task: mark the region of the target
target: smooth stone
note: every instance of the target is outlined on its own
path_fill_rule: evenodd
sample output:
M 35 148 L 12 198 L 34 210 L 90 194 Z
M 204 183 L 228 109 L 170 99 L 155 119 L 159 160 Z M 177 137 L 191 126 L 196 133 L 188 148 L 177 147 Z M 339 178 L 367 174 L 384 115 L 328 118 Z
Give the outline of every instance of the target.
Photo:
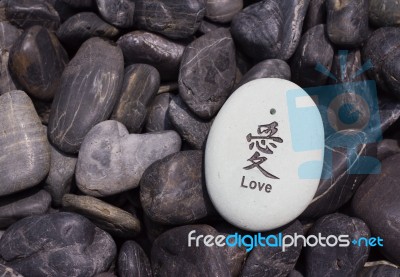
M 396 277 L 400 276 L 400 269 L 396 267 L 387 265 L 379 265 L 375 266 L 365 267 L 359 272 L 360 273 L 356 276 L 361 277 Z
M 179 94 L 191 110 L 200 117 L 208 120 L 216 114 L 230 94 L 234 84 L 236 68 L 235 51 L 235 47 L 231 36 L 228 30 L 224 29 L 217 29 L 217 30 L 206 34 L 195 40 L 186 47 L 182 59 L 179 75 Z
M 397 140 L 393 139 L 383 139 L 382 141 L 378 143 L 377 150 L 377 157 L 379 160 L 383 160 L 386 158 L 400 153 L 400 148 L 399 143 Z
M 194 149 L 204 149 L 206 140 L 212 123 L 213 122 L 204 120 L 195 115 L 182 100 L 179 96 L 173 96 L 169 104 L 168 117 L 175 129 L 181 136 L 184 141 L 188 143 L 188 145 Z
M 123 243 L 123 244 L 120 250 L 118 258 L 118 273 L 120 277 L 129 277 L 133 276 L 148 277 L 152 277 L 151 265 L 149 260 L 143 249 L 134 241 L 127 241 Z
M 379 103 L 379 111 L 381 118 L 381 125 L 380 127 L 382 131 L 383 132 L 387 131 L 391 126 L 395 124 L 400 117 L 400 102 L 398 98 L 394 98 L 394 96 L 389 97 L 385 97 L 381 95 L 380 94 Z
M 100 123 L 92 128 L 85 138 L 79 153 L 76 171 L 76 179 L 78 188 L 86 194 L 101 197 L 115 194 L 132 189 L 137 187 L 144 171 L 154 162 L 180 150 L 181 144 L 181 140 L 178 134 L 174 131 L 166 131 L 157 133 L 141 134 L 129 134 L 126 128 L 120 123 L 114 120 L 111 120 Z
M 302 244 L 300 243 L 296 246 L 292 246 L 284 251 L 279 247 L 256 247 L 249 253 L 241 273 L 242 277 L 264 276 L 279 277 L 287 277 L 289 273 L 293 270 L 302 250 Z M 300 222 L 296 220 L 284 229 L 281 232 L 283 236 L 288 235 L 303 235 L 303 228 Z
M 400 26 L 400 3 L 395 0 L 369 0 L 369 21 L 374 25 L 378 27 L 393 26 Z
M 325 29 L 325 25 L 321 24 L 309 29 L 302 37 L 291 62 L 292 81 L 302 87 L 306 87 L 321 86 L 325 85 L 328 79 L 327 75 L 322 74 L 316 70 L 316 65 L 319 64 L 323 65 L 328 70 L 330 70 L 332 65 L 334 54 L 334 48 L 327 36 Z
M 9 227 L 0 240 L 0 255 L 5 261 L 5 265 L 10 267 L 19 272 L 25 276 L 92 276 L 96 274 L 107 270 L 116 256 L 117 251 L 115 243 L 109 234 L 98 228 L 86 218 L 77 214 L 61 212 L 38 216 L 32 216 L 21 220 Z
M 11 194 L 34 186 L 40 183 L 46 176 L 49 170 L 50 164 L 50 148 L 45 131 L 30 99 L 23 91 L 11 91 L 0 96 L 0 113 L 3 117 L 0 123 L 0 149 L 2 149 L 0 156 L 0 196 Z
M 135 6 L 135 2 L 132 0 L 96 0 L 97 7 L 100 14 L 104 19 L 104 20 L 117 27 L 122 28 L 129 28 L 133 27 Z
M 42 124 L 47 126 L 48 124 L 51 108 L 52 103 L 47 101 L 37 100 L 39 99 L 32 98 L 32 101 L 34 105 L 36 111 L 40 119 Z
M 296 270 L 292 270 L 287 276 L 288 277 L 304 277 L 303 274 Z
M 335 212 L 348 202 L 365 179 L 368 174 L 356 174 L 359 172 L 368 170 L 373 171 L 375 164 L 373 163 L 366 164 L 362 162 L 363 157 L 377 157 L 377 148 L 376 144 L 371 144 L 367 133 L 356 130 L 342 130 L 328 137 L 325 141 L 325 145 L 324 164 L 322 176 L 317 190 L 312 201 L 307 208 L 301 215 L 302 218 L 318 218 L 324 215 Z
M 226 23 L 230 22 L 235 15 L 242 10 L 243 6 L 243 0 L 207 0 L 206 3 L 206 10 L 205 17 L 210 20 L 215 22 Z
M 17 89 L 17 86 L 11 76 L 8 65 L 9 59 L 9 53 L 14 43 L 18 38 L 22 32 L 14 26 L 5 21 L 0 23 L 0 95 L 8 92 Z
M 163 233 L 168 230 L 173 228 L 177 226 L 167 225 L 161 224 L 151 220 L 146 214 L 143 214 L 143 221 L 145 226 L 146 234 L 146 238 L 151 242 L 149 243 L 153 243 L 155 240 L 157 238 Z M 139 201 L 140 203 L 140 198 Z
M 168 156 L 154 163 L 145 170 L 140 182 L 140 199 L 144 211 L 149 218 L 157 223 L 175 225 L 179 225 L 192 223 L 207 216 L 214 211 L 207 194 L 203 171 L 203 156 L 202 151 L 197 150 L 195 151 L 183 151 Z
M 72 183 L 74 176 L 77 159 L 76 157 L 68 155 L 59 151 L 58 149 L 51 145 L 51 160 L 49 173 L 45 181 L 44 189 L 50 193 L 52 200 L 53 205 L 57 206 L 61 205 L 62 198 L 64 194 L 69 193 Z
M 253 4 L 245 8 L 233 18 L 231 26 L 232 35 L 238 47 L 248 56 L 257 61 L 261 61 L 267 59 L 277 59 L 288 60 L 293 54 L 299 42 L 304 18 L 307 11 L 309 0 L 265 0 Z
M 230 28 L 225 25 L 227 24 L 224 24 L 213 22 L 208 21 L 205 19 L 204 18 L 200 24 L 198 31 L 201 34 L 205 34 L 214 31 L 219 28 L 228 28 L 226 29 Z
M 57 12 L 60 18 L 61 23 L 68 19 L 70 17 L 76 14 L 77 11 L 69 5 L 67 4 L 62 0 L 47 0 L 48 2 L 52 4 L 54 8 Z
M 60 24 L 60 18 L 57 12 L 51 4 L 45 1 L 37 0 L 11 0 L 13 1 L 8 1 L 8 3 L 5 10 L 7 19 L 9 22 L 23 29 L 31 27 L 35 25 L 39 25 L 47 28 L 52 30 L 56 30 Z
M 151 252 L 151 260 L 153 272 L 153 276 L 191 276 L 195 277 L 208 276 L 230 277 L 230 273 L 225 257 L 223 248 L 216 246 L 207 247 L 201 242 L 197 248 L 193 243 L 191 247 L 188 246 L 188 236 L 190 231 L 194 230 L 196 236 L 203 235 L 203 236 L 210 235 L 216 236 L 220 234 L 213 228 L 207 225 L 187 225 L 174 228 L 165 232 L 158 237 L 153 244 Z
M 0 273 L 2 277 L 24 277 L 16 271 L 10 267 L 0 264 Z
M 319 233 L 322 237 L 346 235 L 349 235 L 350 245 L 347 247 L 341 247 L 338 245 L 331 247 L 324 247 L 318 244 L 314 247 L 307 247 L 305 254 L 306 276 L 312 277 L 317 276 L 355 276 L 363 267 L 368 258 L 369 251 L 369 247 L 354 245 L 350 242 L 354 239 L 358 239 L 361 237 L 370 238 L 370 232 L 366 223 L 357 218 L 348 216 L 343 214 L 336 213 L 321 217 L 316 222 L 311 229 L 308 235 L 313 235 L 318 237 Z
M 35 98 L 48 101 L 52 100 L 58 87 L 60 78 L 66 65 L 69 61 L 68 55 L 55 35 L 44 27 L 38 26 L 33 26 L 25 31 L 15 42 L 11 50 L 9 60 L 9 68 L 14 77 L 25 90 L 28 93 Z
M 348 0 L 326 0 L 327 18 L 327 33 L 330 40 L 336 45 L 343 47 L 359 47 L 363 41 L 367 39 L 369 34 L 368 19 L 368 0 L 362 0 L 356 1 Z
M 146 119 L 147 111 L 159 88 L 160 84 L 160 76 L 157 70 L 152 66 L 144 64 L 135 64 L 125 68 L 124 80 L 119 100 L 115 106 L 110 119 L 116 120 L 123 124 L 128 129 L 129 133 L 139 133 L 142 129 Z
M 326 15 L 327 17 L 326 10 L 326 0 L 310 0 L 309 6 L 308 9 L 306 16 L 304 20 L 304 30 L 307 30 L 311 28 L 320 24 L 325 24 L 326 22 Z
M 367 178 L 361 185 L 356 192 L 352 201 L 352 208 L 355 215 L 365 221 L 370 228 L 373 235 L 381 237 L 384 240 L 383 247 L 378 248 L 387 257 L 389 261 L 400 264 L 400 247 L 398 237 L 400 234 L 399 213 L 400 215 L 400 173 L 396 165 L 400 162 L 400 155 L 396 154 L 386 159 L 381 162 L 381 170 L 380 174 L 370 174 Z
M 169 119 L 168 114 L 169 106 L 171 97 L 171 93 L 163 93 L 156 96 L 151 103 L 149 107 L 145 123 L 145 132 L 155 132 L 168 130 L 172 130 L 173 126 Z
M 67 19 L 60 27 L 57 31 L 57 35 L 60 40 L 67 49 L 74 51 L 78 50 L 81 45 L 87 40 L 93 37 L 101 37 L 110 39 L 114 38 L 119 34 L 119 30 L 113 26 L 107 23 L 100 18 L 93 12 L 81 12 Z
M 95 1 L 93 0 L 61 0 L 64 2 L 74 8 L 80 9 L 84 9 L 93 7 L 95 3 Z
M 141 63 L 152 65 L 158 70 L 163 81 L 170 81 L 177 80 L 181 61 L 185 46 L 173 41 L 167 39 L 161 36 L 147 32 L 139 31 L 134 31 L 120 37 L 117 42 L 121 48 L 124 56 L 126 65 Z
M 26 217 L 33 215 L 38 215 L 43 214 L 47 212 L 50 206 L 51 202 L 51 198 L 50 194 L 43 190 L 37 191 L 38 190 L 31 192 L 24 192 L 14 195 L 0 198 L 0 228 L 5 228 L 9 226 L 19 220 Z
M 255 65 L 248 71 L 246 73 L 240 80 L 240 82 L 236 85 L 236 89 L 244 84 L 257 79 L 266 78 L 277 78 L 289 80 L 291 79 L 291 70 L 289 66 L 285 61 L 277 59 L 269 59 L 264 61 L 260 62 Z
M 135 0 L 135 23 L 138 28 L 161 34 L 172 39 L 187 38 L 194 34 L 197 30 L 205 13 L 206 4 L 204 0 Z
M 118 99 L 123 80 L 123 74 L 124 66 L 122 53 L 119 47 L 112 44 L 100 38 L 91 38 L 84 43 L 75 56 L 69 63 L 61 76 L 60 85 L 53 102 L 49 122 L 48 135 L 51 142 L 60 150 L 66 153 L 72 154 L 77 153 L 84 138 L 93 126 L 100 122 L 105 120 L 111 115 L 113 107 Z
M 322 120 L 319 110 L 309 95 L 297 85 L 289 81 L 275 78 L 267 78 L 252 81 L 242 86 L 231 95 L 213 122 L 207 141 L 205 153 L 205 173 L 208 193 L 216 209 L 225 220 L 238 228 L 250 231 L 265 231 L 280 227 L 294 220 L 307 208 L 317 190 L 322 171 L 324 143 L 324 133 Z M 296 105 L 307 108 L 300 109 Z M 287 203 L 291 203 L 289 210 Z
M 141 231 L 140 221 L 132 214 L 105 202 L 90 196 L 80 196 L 72 194 L 65 194 L 62 199 L 62 206 L 65 210 L 77 213 L 82 215 L 89 219 L 100 228 L 115 236 L 123 238 L 131 238 L 136 236 Z

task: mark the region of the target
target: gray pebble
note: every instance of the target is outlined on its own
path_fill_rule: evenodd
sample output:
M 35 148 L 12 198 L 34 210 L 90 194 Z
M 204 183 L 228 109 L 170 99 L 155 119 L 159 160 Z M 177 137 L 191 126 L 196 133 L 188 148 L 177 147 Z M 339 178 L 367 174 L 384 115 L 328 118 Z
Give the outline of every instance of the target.
M 25 277 L 23 276 L 13 269 L 4 265 L 0 264 L 0 273 L 2 277 Z
M 2 114 L 2 119 L 0 122 L 0 149 L 3 149 L 0 153 L 0 196 L 6 195 L 32 187 L 40 183 L 46 176 L 49 170 L 50 164 L 50 148 L 45 131 L 30 99 L 23 91 L 11 91 L 0 96 L 0 114 Z
M 122 246 L 118 258 L 118 273 L 120 277 L 152 277 L 152 273 L 150 263 L 148 257 L 140 246 L 140 245 L 133 241 L 126 241 Z
M 179 135 L 173 131 L 145 134 L 129 134 L 126 128 L 120 123 L 116 121 L 110 120 L 98 124 L 87 134 L 80 150 L 76 170 L 76 177 L 77 185 L 84 193 L 94 196 L 104 196 L 116 194 L 137 187 L 141 177 L 146 168 L 154 162 L 180 150 L 181 142 Z
M 397 140 L 393 139 L 383 139 L 382 141 L 378 143 L 377 150 L 377 156 L 379 160 L 383 160 L 386 158 L 400 153 L 400 148 L 399 143 Z
M 360 273 L 356 276 L 361 277 L 399 277 L 400 275 L 400 269 L 397 267 L 386 265 L 379 265 L 375 266 L 365 267 L 359 272 Z
M 145 127 L 146 132 L 155 132 L 159 131 L 170 130 L 173 128 L 172 124 L 169 119 L 168 115 L 168 111 L 171 97 L 171 93 L 163 93 L 156 96 L 148 108 L 148 112 L 146 120 Z
M 369 19 L 372 24 L 379 27 L 390 26 L 400 26 L 400 2 L 396 0 L 369 0 Z
M 326 22 L 326 0 L 310 0 L 310 3 L 308 9 L 307 14 L 305 18 L 304 23 L 305 30 L 307 30 L 311 28 L 320 24 L 325 24 Z
M 205 17 L 212 21 L 216 22 L 225 23 L 230 22 L 235 15 L 240 11 L 242 10 L 243 6 L 243 0 L 207 0 L 206 3 L 206 12 Z
M 129 28 L 133 27 L 135 4 L 134 0 L 96 0 L 97 5 L 99 12 L 104 19 L 111 24 L 117 27 L 124 28 Z

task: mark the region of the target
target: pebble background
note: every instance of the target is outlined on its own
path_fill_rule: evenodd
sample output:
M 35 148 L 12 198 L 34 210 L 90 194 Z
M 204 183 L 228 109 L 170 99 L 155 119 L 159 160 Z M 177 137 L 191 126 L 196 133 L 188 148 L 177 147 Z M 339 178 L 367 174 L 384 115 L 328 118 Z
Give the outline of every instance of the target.
M 295 277 L 348 276 L 391 277 L 400 276 L 400 79 L 400 2 L 395 0 L 103 0 L 0 0 L 0 276 L 85 276 L 144 276 L 210 276 Z M 211 203 L 205 187 L 203 162 L 205 142 L 214 117 L 233 91 L 250 80 L 272 77 L 290 80 L 305 88 L 345 83 L 348 91 L 354 88 L 350 81 L 375 80 L 378 87 L 380 126 L 361 132 L 355 129 L 340 130 L 339 134 L 360 134 L 350 145 L 357 157 L 372 156 L 382 161 L 380 175 L 351 174 L 345 149 L 334 149 L 332 177 L 321 181 L 313 201 L 295 222 L 268 233 L 379 236 L 384 239 L 384 247 L 292 247 L 283 253 L 280 248 L 255 248 L 248 254 L 243 247 L 188 247 L 188 233 L 193 230 L 202 235 L 230 234 L 241 231 L 226 223 L 217 213 Z M 314 69 L 318 62 L 337 76 L 341 74 L 339 50 L 348 50 L 348 61 L 341 80 L 334 80 Z M 330 151 L 340 137 L 336 134 L 326 137 L 326 150 Z M 351 80 L 368 59 L 373 63 L 373 68 Z M 383 140 L 375 144 L 368 143 L 379 127 L 383 133 Z M 343 101 L 352 95 L 345 91 Z

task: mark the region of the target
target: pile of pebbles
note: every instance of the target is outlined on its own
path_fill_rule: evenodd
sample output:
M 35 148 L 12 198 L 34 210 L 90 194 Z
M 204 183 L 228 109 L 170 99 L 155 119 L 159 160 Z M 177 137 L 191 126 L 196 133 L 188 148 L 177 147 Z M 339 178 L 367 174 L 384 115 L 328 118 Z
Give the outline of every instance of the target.
M 400 3 L 395 0 L 31 0 L 1 0 L 0 5 L 0 224 L 0 276 L 269 276 L 400 276 L 400 160 L 399 133 L 400 101 Z M 198 235 L 215 235 L 242 232 L 224 221 L 214 209 L 205 189 L 203 158 L 206 139 L 214 117 L 233 91 L 251 80 L 270 77 L 290 80 L 303 87 L 331 85 L 348 82 L 346 94 L 351 98 L 352 78 L 369 59 L 373 68 L 356 77 L 356 81 L 375 80 L 378 88 L 380 124 L 384 139 L 377 143 L 369 143 L 376 133 L 351 129 L 339 130 L 342 135 L 360 133 L 352 151 L 358 157 L 349 167 L 347 149 L 334 149 L 332 177 L 321 181 L 313 201 L 300 217 L 290 224 L 268 233 L 373 236 L 384 238 L 384 247 L 291 247 L 284 252 L 279 248 L 256 247 L 249 253 L 242 247 L 188 247 L 188 233 L 194 229 Z M 356 166 L 358 159 L 367 155 L 381 160 L 381 174 L 351 174 L 351 167 Z M 340 81 L 314 70 L 317 62 L 337 76 L 342 71 L 338 50 L 348 50 L 348 62 Z M 326 137 L 328 149 L 341 136 Z

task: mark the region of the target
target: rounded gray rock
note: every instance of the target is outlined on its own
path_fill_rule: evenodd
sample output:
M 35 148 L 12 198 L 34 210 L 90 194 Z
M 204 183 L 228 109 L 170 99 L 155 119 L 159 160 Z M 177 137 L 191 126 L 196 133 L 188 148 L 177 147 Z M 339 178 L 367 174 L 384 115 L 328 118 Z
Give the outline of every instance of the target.
M 146 132 L 154 132 L 168 130 L 174 129 L 168 117 L 168 113 L 171 96 L 171 93 L 163 93 L 156 96 L 148 108 L 148 112 L 146 120 L 145 127 Z
M 186 47 L 182 59 L 179 75 L 179 94 L 184 101 L 195 114 L 202 118 L 209 119 L 216 114 L 228 97 L 234 84 L 236 71 L 235 48 L 232 38 L 228 30 L 221 28 L 204 35 L 195 40 Z
M 76 171 L 76 179 L 78 188 L 86 194 L 98 197 L 116 194 L 137 187 L 144 171 L 154 162 L 180 150 L 181 144 L 181 140 L 178 134 L 174 131 L 169 131 L 145 134 L 129 134 L 126 128 L 120 123 L 113 120 L 109 120 L 98 124 L 89 132 L 85 138 L 79 153 Z
M 129 277 L 133 276 L 148 277 L 152 277 L 152 273 L 150 263 L 148 258 L 143 249 L 134 241 L 126 241 L 122 246 L 119 253 L 118 260 L 118 273 L 120 277 Z
M 2 114 L 2 119 L 0 122 L 0 149 L 3 149 L 0 153 L 0 196 L 14 193 L 39 184 L 46 176 L 49 170 L 50 164 L 50 147 L 47 139 L 45 130 L 28 95 L 21 91 L 11 91 L 0 96 L 0 114 Z
M 48 135 L 50 140 L 57 148 L 66 153 L 72 154 L 77 153 L 84 138 L 93 126 L 109 117 L 118 98 L 122 84 L 124 66 L 122 53 L 120 48 L 100 38 L 91 38 L 82 45 L 78 52 L 65 69 L 61 77 L 60 86 L 55 96 L 49 120 L 48 131 Z
M 240 11 L 242 10 L 243 6 L 243 0 L 207 0 L 206 3 L 206 10 L 205 17 L 212 21 L 216 22 L 225 23 L 230 22 L 235 15 Z
M 104 19 L 111 24 L 117 27 L 124 28 L 130 28 L 133 26 L 134 16 L 135 4 L 134 0 L 96 0 L 97 5 L 99 12 Z
M 395 0 L 369 0 L 369 19 L 372 24 L 379 27 L 392 26 L 400 26 L 400 3 Z

